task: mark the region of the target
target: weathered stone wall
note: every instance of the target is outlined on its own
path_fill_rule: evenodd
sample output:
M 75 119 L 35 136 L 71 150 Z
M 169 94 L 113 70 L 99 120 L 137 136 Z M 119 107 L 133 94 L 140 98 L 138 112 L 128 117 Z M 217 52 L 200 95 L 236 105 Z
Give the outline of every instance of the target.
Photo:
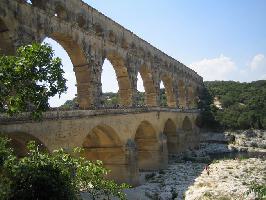
M 111 62 L 115 69 L 119 86 L 120 104 L 126 106 L 134 106 L 136 103 L 137 81 L 137 74 L 140 73 L 144 83 L 146 102 L 148 106 L 159 106 L 160 81 L 163 81 L 166 91 L 168 107 L 178 107 L 191 108 L 196 107 L 199 93 L 202 88 L 202 78 L 195 72 L 183 64 L 168 56 L 145 41 L 136 36 L 136 35 L 97 11 L 80 0 L 31 0 L 32 4 L 27 3 L 25 0 L 0 0 L 0 53 L 9 54 L 14 54 L 16 48 L 24 44 L 28 44 L 34 41 L 43 41 L 45 37 L 49 37 L 55 40 L 62 45 L 69 55 L 73 64 L 77 82 L 78 101 L 81 108 L 87 108 L 100 106 L 102 90 L 101 87 L 101 75 L 103 62 L 106 58 Z
M 111 177 L 119 181 L 125 181 L 132 184 L 137 184 L 139 170 L 152 170 L 166 167 L 168 162 L 168 152 L 175 153 L 182 151 L 189 147 L 193 147 L 199 143 L 199 130 L 195 123 L 199 112 L 195 111 L 186 112 L 178 110 L 154 110 L 139 112 L 127 110 L 119 112 L 115 110 L 107 111 L 104 115 L 103 111 L 82 111 L 50 112 L 46 114 L 42 122 L 31 121 L 26 115 L 11 119 L 5 116 L 0 116 L 0 132 L 4 133 L 12 138 L 17 148 L 16 152 L 25 152 L 25 146 L 26 142 L 35 138 L 46 148 L 50 151 L 60 148 L 70 149 L 74 147 L 81 147 L 85 148 L 84 156 L 91 160 L 102 160 L 106 166 L 112 170 Z

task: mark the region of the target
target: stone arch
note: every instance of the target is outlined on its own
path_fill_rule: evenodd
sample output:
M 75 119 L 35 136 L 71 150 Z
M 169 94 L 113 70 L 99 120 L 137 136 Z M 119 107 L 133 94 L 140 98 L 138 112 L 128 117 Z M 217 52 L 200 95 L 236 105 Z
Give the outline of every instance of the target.
M 19 157 L 23 157 L 27 155 L 28 153 L 27 146 L 28 142 L 33 141 L 35 141 L 38 146 L 39 146 L 40 150 L 47 151 L 49 150 L 47 148 L 42 141 L 35 137 L 30 134 L 22 132 L 14 132 L 12 133 L 4 133 L 3 135 L 11 139 L 11 146 L 14 150 L 15 155 Z
M 165 87 L 165 92 L 167 100 L 167 106 L 170 107 L 176 107 L 176 102 L 174 93 L 173 88 L 173 82 L 172 78 L 168 75 L 162 75 L 161 79 Z
M 86 148 L 97 148 L 101 147 L 106 148 L 118 147 L 122 147 L 122 144 L 120 139 L 115 131 L 112 127 L 105 125 L 99 125 L 95 127 L 94 127 L 86 137 L 83 143 L 83 147 Z
M 57 42 L 65 49 L 68 54 L 73 65 L 76 78 L 77 88 L 77 93 L 78 103 L 80 108 L 89 108 L 92 104 L 92 97 L 91 92 L 92 88 L 90 88 L 91 77 L 89 65 L 87 61 L 86 56 L 83 50 L 79 44 L 75 41 L 73 40 L 71 36 L 58 32 L 54 32 L 43 36 L 43 40 L 46 36 L 51 38 Z
M 198 105 L 200 101 L 200 88 L 197 84 L 195 87 L 194 85 L 194 107 L 197 108 L 198 108 Z
M 121 141 L 118 135 L 112 127 L 102 124 L 100 124 L 92 129 L 87 135 L 84 140 L 82 146 L 84 149 L 83 156 L 89 160 L 95 161 L 97 160 L 101 160 L 106 168 L 111 169 L 111 173 L 107 177 L 113 178 L 119 182 L 121 177 L 127 177 L 123 173 L 127 173 L 126 167 L 127 163 L 126 154 Z
M 198 142 L 197 140 L 196 142 L 196 137 L 193 130 L 193 125 L 191 120 L 186 116 L 183 121 L 182 125 L 182 129 L 184 133 L 184 137 L 185 141 L 184 140 L 185 146 L 185 148 L 193 148 Z
M 185 117 L 182 124 L 182 129 L 185 131 L 191 131 L 192 129 L 192 123 L 190 119 L 188 118 L 190 117 L 185 116 Z
M 177 132 L 177 127 L 173 120 L 172 119 L 168 119 L 165 123 L 163 134 L 167 137 L 167 144 L 168 152 L 169 154 L 173 154 L 178 152 L 179 140 Z
M 196 97 L 195 92 L 195 90 L 193 86 L 191 85 L 193 84 L 189 84 L 187 89 L 188 91 L 188 104 L 189 108 L 195 108 L 195 104 L 196 100 L 195 95 Z
M 178 83 L 178 97 L 179 107 L 181 108 L 185 108 L 186 106 L 186 97 L 185 84 L 183 80 L 179 80 Z
M 155 85 L 153 79 L 152 73 L 150 69 L 145 65 L 142 65 L 140 68 L 139 73 L 140 71 L 140 75 L 143 81 L 143 85 L 145 90 L 145 104 L 149 106 L 157 106 L 157 95 Z
M 2 19 L 0 17 L 0 56 L 1 54 L 8 55 L 14 55 L 15 53 L 15 48 L 13 44 L 12 39 L 11 40 L 12 34 L 9 25 Z
M 203 120 L 201 115 L 198 115 L 195 120 L 195 123 L 194 123 L 197 128 L 202 128 L 203 124 Z
M 58 4 L 55 5 L 55 10 L 53 11 L 55 11 L 54 15 L 59 18 L 62 19 L 66 19 L 67 17 L 67 12 L 63 5 L 62 5 L 58 3 Z
M 136 131 L 135 137 L 135 141 L 137 148 L 138 156 L 137 154 L 138 165 L 140 170 L 148 170 L 157 169 L 159 168 L 160 160 L 160 153 L 161 155 L 160 148 L 160 144 L 157 137 L 156 132 L 153 126 L 147 121 L 142 121 L 138 127 Z
M 119 88 L 118 94 L 119 93 L 120 104 L 124 106 L 131 106 L 132 104 L 132 95 L 133 97 L 130 80 L 127 69 L 125 66 L 124 59 L 120 56 L 114 52 L 109 52 L 106 57 L 110 62 L 114 68 L 114 70 L 115 70 Z
M 100 23 L 96 23 L 95 25 L 94 23 L 94 29 L 95 33 L 97 36 L 102 37 L 104 34 L 104 30 L 101 24 Z
M 80 28 L 83 28 L 85 26 L 86 22 L 86 21 L 82 14 L 80 14 L 78 15 L 76 21 L 77 19 L 77 23 Z

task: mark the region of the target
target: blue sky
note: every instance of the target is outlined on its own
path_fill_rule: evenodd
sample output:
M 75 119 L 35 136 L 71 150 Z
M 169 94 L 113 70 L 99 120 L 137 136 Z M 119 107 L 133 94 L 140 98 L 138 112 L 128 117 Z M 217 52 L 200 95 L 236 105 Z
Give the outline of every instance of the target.
M 83 0 L 87 3 L 114 20 L 174 58 L 182 62 L 196 71 L 206 80 L 232 80 L 244 82 L 262 79 L 266 79 L 266 0 L 222 0 L 218 1 L 210 0 L 130 0 Z M 57 97 L 50 100 L 51 105 L 54 106 L 61 104 L 67 99 L 71 99 L 76 92 L 75 85 L 75 79 L 72 68 L 72 64 L 67 58 L 67 54 L 62 52 L 53 41 L 45 40 L 54 46 L 56 55 L 62 58 L 66 75 L 69 80 L 69 86 L 70 90 L 60 101 Z M 110 63 L 105 62 L 102 77 L 103 91 L 117 91 L 118 87 L 115 81 L 115 75 Z M 140 80 L 138 89 L 143 91 L 143 87 Z

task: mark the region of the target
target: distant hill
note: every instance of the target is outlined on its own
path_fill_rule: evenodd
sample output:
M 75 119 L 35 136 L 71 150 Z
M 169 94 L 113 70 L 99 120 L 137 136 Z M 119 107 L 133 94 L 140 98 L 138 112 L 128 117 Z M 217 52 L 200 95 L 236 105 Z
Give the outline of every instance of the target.
M 203 94 L 202 99 L 200 106 L 203 110 L 203 113 L 201 122 L 203 127 L 210 128 L 238 129 L 246 129 L 251 128 L 262 129 L 266 129 L 266 83 L 265 79 L 260 81 L 256 81 L 249 83 L 242 83 L 230 81 L 213 81 L 204 83 L 206 89 Z
M 204 82 L 205 88 L 200 100 L 199 106 L 202 110 L 202 116 L 197 125 L 210 129 L 247 129 L 251 128 L 262 129 L 266 129 L 266 81 L 264 80 L 249 83 L 242 83 L 231 81 L 210 81 Z M 113 107 L 119 104 L 119 98 L 117 93 L 103 93 L 102 104 L 106 107 Z M 60 108 L 67 109 L 74 109 L 78 107 L 76 98 L 73 100 L 69 100 Z M 144 92 L 138 92 L 138 105 L 140 106 L 145 105 L 144 100 Z M 165 90 L 161 88 L 161 106 L 165 106 L 167 105 L 166 101 Z

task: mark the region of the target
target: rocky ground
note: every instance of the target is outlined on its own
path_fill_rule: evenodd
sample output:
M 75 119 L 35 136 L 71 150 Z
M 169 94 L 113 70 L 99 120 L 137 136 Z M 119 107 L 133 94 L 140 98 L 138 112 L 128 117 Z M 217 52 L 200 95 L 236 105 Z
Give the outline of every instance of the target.
M 194 163 L 190 162 L 171 164 L 168 169 L 159 172 L 146 174 L 147 182 L 141 186 L 131 189 L 128 193 L 128 199 L 142 200 L 159 199 L 168 199 L 202 200 L 206 199 L 215 200 L 250 200 L 254 199 L 254 193 L 247 195 L 247 192 L 252 181 L 256 181 L 258 183 L 262 183 L 266 184 L 266 161 L 261 159 L 253 158 L 240 160 L 224 160 L 216 161 L 209 166 L 209 176 L 204 168 L 206 164 L 202 163 Z
M 143 181 L 142 185 L 127 191 L 128 199 L 132 200 L 165 199 L 208 200 L 206 199 L 215 200 L 250 200 L 255 199 L 254 193 L 247 194 L 250 184 L 254 181 L 260 184 L 266 184 L 266 163 L 265 156 L 266 132 L 260 131 L 244 131 L 240 132 L 212 133 L 203 133 L 200 148 L 196 150 L 186 152 L 172 157 L 168 169 L 155 172 L 142 173 Z M 234 156 L 230 159 L 213 160 L 214 156 L 221 157 L 227 157 L 232 154 Z M 209 168 L 209 176 L 205 169 L 206 163 L 210 163 Z M 246 158 L 246 156 L 254 156 L 262 158 Z M 259 153 L 250 155 L 249 153 Z M 236 157 L 236 154 L 241 155 Z
M 250 200 L 255 199 L 254 193 L 246 194 L 249 189 L 249 185 L 251 185 L 253 181 L 260 184 L 266 184 L 266 161 L 261 159 L 253 158 L 249 159 L 239 160 L 223 160 L 215 162 L 210 165 L 209 175 L 207 175 L 206 171 L 203 171 L 200 176 L 196 178 L 194 184 L 189 187 L 185 194 L 187 200 L 206 199 L 229 200 Z

